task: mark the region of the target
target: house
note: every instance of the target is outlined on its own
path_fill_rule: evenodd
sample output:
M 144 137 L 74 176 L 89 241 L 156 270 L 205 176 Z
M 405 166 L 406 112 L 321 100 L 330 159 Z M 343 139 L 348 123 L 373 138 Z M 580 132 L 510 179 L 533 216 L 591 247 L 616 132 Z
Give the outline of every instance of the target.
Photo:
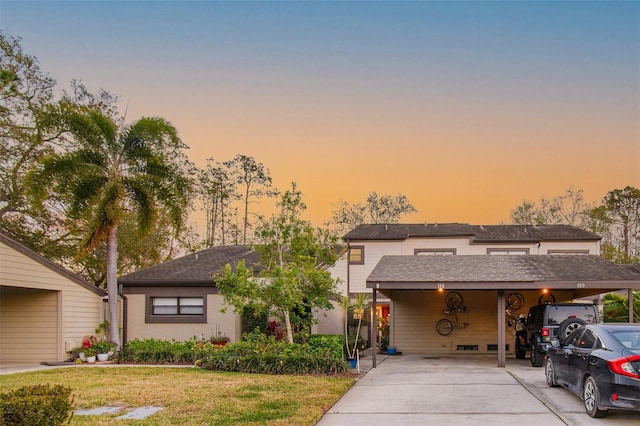
M 28 364 L 44 362 L 60 362 L 67 359 L 72 348 L 80 346 L 84 336 L 95 334 L 95 330 L 105 317 L 105 291 L 83 280 L 74 274 L 41 256 L 3 233 L 0 233 L 0 365 L 15 364 Z
M 221 332 L 232 341 L 240 340 L 242 331 L 240 316 L 233 312 L 233 307 L 229 307 L 224 313 L 220 310 L 225 307 L 223 297 L 215 286 L 214 276 L 222 271 L 228 263 L 234 267 L 239 260 L 244 260 L 247 267 L 255 267 L 260 257 L 250 246 L 242 245 L 212 247 L 183 257 L 122 276 L 118 279 L 125 302 L 125 341 L 148 338 L 185 340 L 202 336 L 206 339 Z M 312 332 L 324 334 L 341 334 L 343 329 L 343 314 L 337 306 L 337 301 L 332 300 L 335 309 L 314 313 L 320 322 L 313 326 Z
M 241 338 L 241 328 L 240 317 L 233 313 L 232 306 L 225 314 L 220 311 L 224 307 L 223 298 L 214 284 L 214 276 L 223 270 L 227 264 L 236 265 L 239 260 L 244 259 L 248 268 L 255 265 L 259 257 L 249 246 L 236 245 L 234 246 L 217 246 L 119 277 L 118 281 L 122 288 L 122 292 L 125 303 L 125 341 L 148 338 L 185 340 L 202 335 L 206 338 L 220 334 L 227 336 L 232 342 Z
M 549 300 L 570 301 L 578 298 L 598 300 L 598 294 L 621 289 L 640 289 L 640 274 L 600 257 L 600 236 L 568 225 L 475 225 L 451 223 L 447 224 L 414 224 L 360 225 L 343 237 L 349 248 L 344 279 L 348 293 L 368 293 L 372 295 L 374 309 L 378 317 L 390 315 L 390 343 L 405 353 L 418 353 L 432 356 L 468 353 L 497 353 L 499 366 L 504 366 L 505 355 L 514 351 L 515 330 L 507 326 L 518 313 L 526 313 L 529 307 Z M 465 301 L 458 311 L 446 307 L 445 298 L 453 291 Z M 443 335 L 435 327 L 442 318 L 449 320 L 455 327 L 449 334 Z M 506 301 L 510 295 L 519 295 L 525 301 L 518 311 L 507 306 Z M 376 340 L 375 330 L 370 331 L 370 340 Z

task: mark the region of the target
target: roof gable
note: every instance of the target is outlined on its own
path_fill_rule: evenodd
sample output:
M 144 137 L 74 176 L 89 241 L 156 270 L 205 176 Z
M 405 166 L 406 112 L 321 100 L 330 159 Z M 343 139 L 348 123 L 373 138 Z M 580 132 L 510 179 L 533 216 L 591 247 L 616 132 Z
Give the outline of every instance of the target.
M 44 257 L 36 252 L 1 232 L 0 233 L 0 241 L 9 247 L 24 255 L 54 272 L 79 285 L 87 289 L 100 296 L 105 296 L 107 293 L 102 289 L 87 282 L 75 274 L 68 270 Z

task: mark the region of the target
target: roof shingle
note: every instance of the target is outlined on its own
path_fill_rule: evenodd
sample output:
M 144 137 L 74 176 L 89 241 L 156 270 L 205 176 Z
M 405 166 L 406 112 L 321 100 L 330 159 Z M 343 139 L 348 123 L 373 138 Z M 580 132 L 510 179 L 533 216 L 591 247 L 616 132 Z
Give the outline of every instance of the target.
M 131 273 L 118 278 L 119 282 L 125 285 L 160 283 L 213 283 L 213 275 L 223 270 L 228 263 L 234 267 L 240 259 L 244 259 L 248 268 L 255 267 L 260 257 L 250 246 L 237 245 L 233 246 L 220 246 L 214 247 Z

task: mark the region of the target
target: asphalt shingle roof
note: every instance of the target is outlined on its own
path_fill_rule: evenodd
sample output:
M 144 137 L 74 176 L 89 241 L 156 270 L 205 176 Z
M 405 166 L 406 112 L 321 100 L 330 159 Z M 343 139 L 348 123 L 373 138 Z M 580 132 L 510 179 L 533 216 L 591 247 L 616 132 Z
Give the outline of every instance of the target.
M 239 260 L 244 259 L 248 268 L 255 266 L 259 259 L 259 255 L 249 246 L 237 245 L 233 246 L 220 246 L 214 247 L 131 273 L 118 278 L 118 282 L 126 285 L 139 284 L 160 284 L 209 283 L 213 284 L 213 277 L 215 273 L 222 271 L 226 264 L 231 264 L 234 268 Z
M 478 255 L 436 256 L 416 256 L 399 255 L 395 256 L 383 256 L 367 279 L 368 283 L 384 282 L 388 283 L 429 282 L 517 282 L 612 281 L 640 281 L 640 274 L 595 255 L 569 255 L 563 256 L 541 255 L 520 255 L 500 256 Z
M 445 223 L 443 224 L 367 224 L 359 225 L 344 236 L 343 240 L 403 240 L 408 238 L 433 237 L 469 237 L 474 242 L 532 242 L 562 240 L 590 240 L 597 241 L 602 238 L 594 233 L 569 225 L 472 225 L 460 223 Z

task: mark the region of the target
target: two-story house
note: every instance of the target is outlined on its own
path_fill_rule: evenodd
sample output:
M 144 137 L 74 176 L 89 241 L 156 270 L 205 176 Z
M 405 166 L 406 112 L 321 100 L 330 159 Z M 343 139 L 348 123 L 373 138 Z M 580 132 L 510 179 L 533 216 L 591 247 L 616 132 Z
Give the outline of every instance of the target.
M 508 326 L 519 313 L 526 313 L 530 306 L 552 300 L 563 301 L 592 297 L 608 291 L 640 288 L 640 275 L 600 257 L 600 236 L 568 225 L 497 225 L 481 226 L 453 223 L 448 224 L 396 224 L 360 225 L 345 235 L 344 240 L 348 246 L 348 256 L 334 268 L 341 273 L 345 293 L 371 293 L 377 317 L 390 317 L 390 343 L 403 353 L 417 353 L 432 356 L 463 353 L 497 353 L 499 365 L 503 366 L 506 353 L 513 353 L 515 330 Z M 463 300 L 457 310 L 447 306 L 446 299 L 449 294 Z M 516 296 L 525 302 L 517 309 L 508 309 L 507 298 Z M 454 327 L 440 331 L 435 327 L 442 320 Z M 375 330 L 370 331 L 370 340 L 375 341 Z

